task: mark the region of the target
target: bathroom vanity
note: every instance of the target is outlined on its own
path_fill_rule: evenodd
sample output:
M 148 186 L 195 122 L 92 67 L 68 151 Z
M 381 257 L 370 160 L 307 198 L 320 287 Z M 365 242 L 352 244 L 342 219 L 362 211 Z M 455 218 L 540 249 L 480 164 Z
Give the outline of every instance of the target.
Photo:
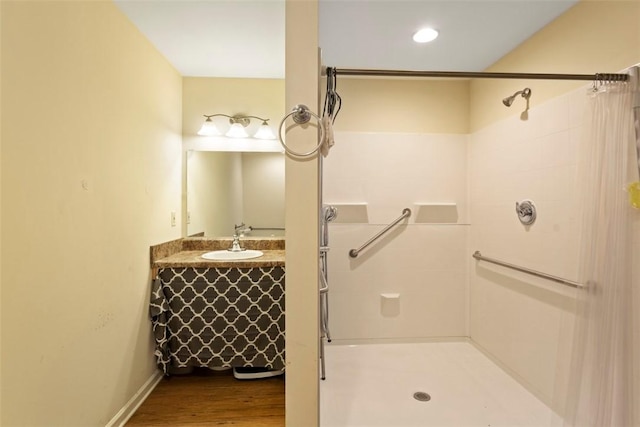
M 236 260 L 210 260 L 202 257 L 205 253 L 231 248 L 232 239 L 186 238 L 151 247 L 152 285 L 150 303 L 150 310 L 156 347 L 155 353 L 158 365 L 166 375 L 195 367 L 221 368 L 240 367 L 256 367 L 278 370 L 284 368 L 284 295 L 285 291 L 284 238 L 246 238 L 240 243 L 247 249 L 260 250 L 264 254 L 256 258 Z

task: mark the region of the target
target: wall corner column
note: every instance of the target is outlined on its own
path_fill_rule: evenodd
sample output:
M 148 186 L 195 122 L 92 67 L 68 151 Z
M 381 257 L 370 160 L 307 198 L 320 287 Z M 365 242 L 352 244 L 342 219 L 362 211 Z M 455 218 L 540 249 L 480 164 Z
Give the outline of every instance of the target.
M 319 372 L 318 269 L 319 246 L 318 237 L 319 206 L 318 159 L 298 160 L 287 155 L 285 167 L 286 271 L 286 427 L 313 427 L 319 425 Z M 319 107 L 318 0 L 286 0 L 286 29 L 285 106 L 287 114 L 297 104 L 304 104 L 317 113 Z M 287 145 L 300 152 L 309 152 L 318 142 L 317 128 L 310 126 L 296 126 L 286 133 Z

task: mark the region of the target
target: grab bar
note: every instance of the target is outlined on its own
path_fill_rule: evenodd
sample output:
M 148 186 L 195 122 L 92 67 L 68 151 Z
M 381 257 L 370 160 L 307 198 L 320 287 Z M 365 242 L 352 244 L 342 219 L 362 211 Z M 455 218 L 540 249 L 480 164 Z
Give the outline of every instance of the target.
M 475 251 L 472 256 L 477 260 L 487 261 L 488 262 L 506 267 L 519 271 L 532 275 L 554 281 L 562 284 L 568 286 L 575 288 L 582 288 L 585 286 L 583 284 L 541 272 L 523 267 L 518 266 L 491 258 L 483 256 L 479 251 Z
M 391 223 L 381 231 L 374 236 L 365 243 L 358 249 L 351 249 L 349 252 L 349 256 L 352 258 L 356 258 L 362 250 L 363 250 L 387 232 L 393 227 L 405 218 L 411 217 L 411 211 L 408 207 L 402 210 L 402 215 Z

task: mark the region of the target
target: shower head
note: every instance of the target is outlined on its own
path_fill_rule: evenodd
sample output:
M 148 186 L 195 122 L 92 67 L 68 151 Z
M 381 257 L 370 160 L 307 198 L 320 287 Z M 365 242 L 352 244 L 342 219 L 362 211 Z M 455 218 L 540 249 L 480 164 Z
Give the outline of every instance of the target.
M 503 99 L 502 101 L 505 106 L 510 107 L 515 99 L 515 96 L 517 95 L 513 95 Z
M 531 95 L 531 89 L 529 88 L 525 88 L 524 90 L 518 91 L 512 95 L 508 97 L 503 99 L 502 101 L 505 106 L 510 107 L 513 103 L 515 99 L 518 95 L 520 95 L 527 100 L 528 100 Z

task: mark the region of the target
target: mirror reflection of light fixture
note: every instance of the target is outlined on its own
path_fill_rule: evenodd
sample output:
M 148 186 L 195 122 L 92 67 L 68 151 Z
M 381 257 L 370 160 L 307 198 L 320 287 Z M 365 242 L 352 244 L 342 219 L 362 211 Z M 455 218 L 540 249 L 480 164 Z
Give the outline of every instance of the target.
M 248 138 L 252 137 L 258 139 L 276 139 L 274 132 L 272 130 L 267 123 L 269 119 L 266 119 L 255 116 L 243 115 L 236 115 L 232 116 L 224 114 L 214 114 L 212 115 L 204 115 L 205 121 L 197 134 L 203 136 L 218 136 L 223 135 L 223 132 L 217 127 L 212 118 L 218 116 L 227 117 L 229 120 L 230 126 L 228 130 L 224 135 L 231 138 Z M 252 119 L 262 120 L 262 123 L 253 136 L 248 133 L 246 128 L 250 125 Z

